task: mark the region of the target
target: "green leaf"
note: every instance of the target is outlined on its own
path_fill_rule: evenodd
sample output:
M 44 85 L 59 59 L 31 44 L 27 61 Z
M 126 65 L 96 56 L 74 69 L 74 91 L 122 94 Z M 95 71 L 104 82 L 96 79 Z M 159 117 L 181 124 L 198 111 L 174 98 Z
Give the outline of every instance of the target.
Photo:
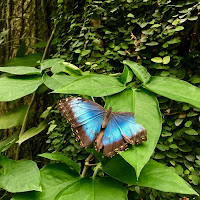
M 180 42 L 181 41 L 177 38 L 174 38 L 166 43 L 171 44 L 175 44 Z
M 125 51 L 116 51 L 121 55 L 126 55 Z
M 196 83 L 200 83 L 200 76 L 196 75 L 192 76 L 190 79 L 191 83 L 196 84 Z
M 78 77 L 84 73 L 76 66 L 70 63 L 66 62 L 62 63 L 65 65 L 65 69 L 62 71 L 67 73 L 71 76 L 77 76 Z
M 184 29 L 184 27 L 182 26 L 177 26 L 175 29 L 175 31 L 180 31 Z
M 116 156 L 111 159 L 105 159 L 103 162 L 103 171 L 116 179 L 128 184 L 141 186 L 153 188 L 162 191 L 166 192 L 170 192 L 186 194 L 193 194 L 198 195 L 186 181 L 180 177 L 173 171 L 169 168 L 153 160 L 151 160 L 146 164 L 141 172 L 140 176 L 138 180 L 137 179 L 134 169 L 126 162 L 119 156 Z
M 82 58 L 83 57 L 87 55 L 92 51 L 90 50 L 82 50 L 81 53 Z
M 150 60 L 156 63 L 162 63 L 163 61 L 164 60 L 160 57 L 155 57 Z
M 127 189 L 119 182 L 109 177 L 101 177 L 90 178 L 86 177 L 79 180 L 74 184 L 72 184 L 68 187 L 64 188 L 56 197 L 55 200 L 63 200 L 70 199 L 81 200 L 85 199 L 92 200 L 113 199 L 118 200 L 127 200 Z
M 11 101 L 22 97 L 34 92 L 42 83 L 42 77 L 40 76 L 33 75 L 31 76 L 24 76 L 10 77 L 6 77 L 0 78 L 0 101 Z
M 182 175 L 183 174 L 183 170 L 182 166 L 178 164 L 178 165 L 175 166 L 176 173 L 179 175 Z
M 125 64 L 123 72 L 120 77 L 119 80 L 121 82 L 124 84 L 125 84 L 131 81 L 133 77 L 133 74 L 130 68 L 128 68 Z
M 13 144 L 15 144 L 19 137 L 19 133 L 17 132 L 8 137 L 4 140 L 0 142 L 0 152 L 3 152 L 10 148 Z
M 40 170 L 41 176 L 41 180 L 42 192 L 36 192 L 20 193 L 15 195 L 12 199 L 13 200 L 54 200 L 57 194 L 64 188 L 74 183 L 81 178 L 78 176 L 76 172 L 70 169 L 64 164 L 58 163 L 60 164 L 56 164 L 48 165 L 44 167 Z
M 14 67 L 0 67 L 0 71 L 5 72 L 12 74 L 19 75 L 29 75 L 36 74 L 40 75 L 41 74 L 40 70 L 33 67 L 20 66 L 16 66 Z
M 33 127 L 28 130 L 27 131 L 23 133 L 23 135 L 18 138 L 20 139 L 16 142 L 19 143 L 21 145 L 23 142 L 35 136 L 41 132 L 45 129 L 47 125 L 46 121 L 44 121 L 40 123 L 38 127 Z
M 158 42 L 152 41 L 153 42 L 145 43 L 145 45 L 150 46 L 154 46 L 160 44 Z
M 120 153 L 120 154 L 126 161 L 134 167 L 136 171 L 137 177 L 139 177 L 141 171 L 144 166 L 148 161 L 154 150 L 157 144 L 162 128 L 162 121 L 161 114 L 159 108 L 158 102 L 156 98 L 153 94 L 148 91 L 141 88 L 136 90 L 134 96 L 135 99 L 134 106 L 135 107 L 133 113 L 135 110 L 135 116 L 136 122 L 142 125 L 147 131 L 147 141 L 142 143 L 142 144 L 137 146 L 137 145 L 132 146 L 131 145 L 129 150 Z M 121 99 L 122 102 L 125 99 Z
M 9 30 L 8 28 L 7 30 L 0 32 L 0 39 L 6 35 L 8 34 Z
M 123 62 L 124 64 L 129 66 L 135 74 L 140 81 L 144 82 L 148 82 L 151 76 L 143 66 L 135 62 L 128 60 L 124 60 Z
M 192 17 L 188 17 L 187 19 L 191 21 L 194 21 L 198 19 L 198 16 L 194 16 Z
M 135 18 L 135 16 L 131 13 L 130 13 L 126 16 L 130 18 Z
M 188 121 L 185 123 L 185 127 L 190 127 L 192 125 L 192 121 Z
M 168 64 L 170 61 L 170 56 L 165 56 L 163 59 L 163 64 Z
M 69 166 L 70 167 L 74 169 L 75 169 L 79 174 L 81 170 L 80 166 L 68 157 L 63 154 L 57 153 L 42 153 L 44 154 L 40 154 L 39 156 L 50 159 L 50 160 L 54 160 L 58 161 L 63 162 Z
M 55 74 L 52 76 L 51 77 L 49 76 L 45 73 L 43 76 L 43 80 L 45 85 L 49 88 L 53 90 L 54 90 L 61 87 L 62 86 L 69 84 L 69 83 L 74 81 L 78 78 L 71 76 L 69 76 L 64 73 Z
M 3 65 L 6 66 L 34 66 L 32 67 L 37 66 L 39 65 L 39 62 L 42 58 L 42 54 L 40 53 L 34 53 L 36 54 L 31 54 L 21 57 L 17 57 L 9 60 Z
M 4 170 L 3 169 L 3 173 L 0 176 L 0 187 L 12 193 L 30 191 L 32 190 L 41 191 L 40 180 L 40 173 L 38 168 L 35 162 L 29 160 L 25 161 L 15 161 L 7 158 L 1 155 L 0 158 L 0 165 L 2 165 Z
M 25 115 L 27 110 L 27 106 L 21 106 L 18 108 L 16 108 L 12 110 L 4 115 L 0 117 L 0 129 L 7 129 L 15 126 L 19 126 L 22 125 L 24 118 Z
M 76 94 L 98 97 L 107 96 L 112 94 L 117 93 L 125 89 L 126 87 L 115 78 L 107 75 L 94 74 L 96 75 L 86 75 L 81 77 L 70 83 L 55 90 L 54 93 Z
M 65 60 L 57 58 L 55 59 L 48 59 L 44 60 L 41 64 L 41 70 L 44 70 L 48 68 L 51 68 L 51 70 L 53 73 L 57 73 L 62 72 L 65 67 L 64 63 L 63 65 L 64 61 Z
M 198 133 L 193 129 L 192 129 L 185 130 L 185 134 L 186 133 L 189 135 L 198 135 Z
M 199 88 L 192 85 L 187 82 L 177 79 L 169 77 L 162 77 L 152 76 L 150 81 L 148 83 L 144 84 L 146 88 L 158 94 L 174 100 L 188 103 L 197 107 L 200 107 L 200 90 Z

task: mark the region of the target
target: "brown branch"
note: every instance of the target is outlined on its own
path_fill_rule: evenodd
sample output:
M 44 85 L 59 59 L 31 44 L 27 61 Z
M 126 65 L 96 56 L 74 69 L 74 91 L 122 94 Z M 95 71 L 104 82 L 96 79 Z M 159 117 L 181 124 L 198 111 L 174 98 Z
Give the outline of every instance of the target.
M 192 35 L 192 40 L 190 46 L 189 51 L 190 53 L 193 49 L 194 51 L 194 44 L 197 38 L 198 34 L 198 30 L 200 22 L 200 12 L 198 15 L 198 18 L 195 24 L 194 29 Z
M 6 15 L 7 19 L 6 22 L 8 31 L 9 30 L 6 37 L 8 42 L 10 39 L 10 22 L 11 8 L 11 0 L 7 0 L 7 14 Z M 6 61 L 7 60 L 8 60 L 10 56 L 10 50 L 9 45 L 6 46 L 7 50 L 6 48 L 7 52 L 6 56 L 7 55 Z
M 85 177 L 86 172 L 90 164 L 89 163 L 93 156 L 93 154 L 91 154 L 86 158 L 85 163 L 81 176 L 84 177 Z
M 21 38 L 23 34 L 24 30 L 25 27 L 23 26 L 25 25 L 24 22 L 25 21 L 23 17 L 24 13 L 24 0 L 22 0 L 21 3 L 21 10 L 22 8 L 21 15 L 21 26 L 20 33 L 19 37 Z
M 43 62 L 46 56 L 47 51 L 50 45 L 56 30 L 56 24 L 55 26 L 48 41 L 46 46 L 44 52 L 41 62 Z

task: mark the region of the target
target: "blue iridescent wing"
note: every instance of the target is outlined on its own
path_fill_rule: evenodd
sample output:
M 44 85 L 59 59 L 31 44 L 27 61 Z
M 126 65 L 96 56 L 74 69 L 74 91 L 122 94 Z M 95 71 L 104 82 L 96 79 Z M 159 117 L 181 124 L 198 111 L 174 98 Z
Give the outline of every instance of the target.
M 127 143 L 133 144 L 137 143 L 139 144 L 147 140 L 147 136 L 146 131 L 140 124 L 136 123 L 133 113 L 125 112 L 113 112 L 110 120 L 105 130 L 104 135 L 102 139 L 102 143 L 104 147 L 104 155 L 110 157 L 114 155 L 119 151 L 122 151 L 128 148 Z
M 103 107 L 96 103 L 92 101 L 78 97 L 68 97 L 70 98 L 63 99 L 58 101 L 57 106 L 59 110 L 64 116 L 71 125 L 73 131 L 76 135 L 77 140 L 81 139 L 81 146 L 86 147 L 88 147 L 95 139 L 99 133 L 101 129 L 101 127 L 104 117 L 104 115 L 106 111 Z

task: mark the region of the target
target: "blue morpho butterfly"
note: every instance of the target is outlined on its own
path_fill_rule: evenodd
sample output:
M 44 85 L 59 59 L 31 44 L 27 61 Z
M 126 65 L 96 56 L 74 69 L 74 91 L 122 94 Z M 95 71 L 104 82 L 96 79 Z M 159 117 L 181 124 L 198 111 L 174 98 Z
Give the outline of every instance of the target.
M 62 99 L 57 102 L 57 106 L 59 110 L 64 116 L 71 125 L 73 131 L 76 135 L 76 140 L 82 139 L 80 145 L 83 147 L 87 147 L 94 142 L 96 143 L 96 149 L 98 153 L 102 147 L 104 148 L 103 152 L 104 156 L 112 157 L 119 151 L 125 151 L 128 147 L 128 143 L 134 145 L 135 143 L 139 144 L 147 140 L 147 135 L 145 130 L 142 125 L 136 123 L 133 113 L 129 112 L 113 112 L 111 107 L 107 110 L 97 103 L 89 100 L 78 97 L 71 97 Z

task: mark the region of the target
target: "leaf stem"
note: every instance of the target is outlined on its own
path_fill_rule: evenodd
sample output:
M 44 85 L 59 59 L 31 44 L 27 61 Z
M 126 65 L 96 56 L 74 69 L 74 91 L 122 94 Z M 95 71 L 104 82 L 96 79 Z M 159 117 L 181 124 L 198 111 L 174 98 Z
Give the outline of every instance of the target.
M 23 122 L 22 127 L 20 131 L 19 138 L 21 137 L 25 130 L 28 118 L 29 112 L 35 97 L 36 92 L 33 92 L 33 94 L 30 102 L 25 115 Z M 16 152 L 15 160 L 18 160 L 19 159 L 20 145 L 21 144 L 18 144 Z
M 101 168 L 102 164 L 100 163 L 98 163 L 94 170 L 94 172 L 92 178 L 94 179 L 97 174 L 97 173 Z
M 93 156 L 93 154 L 91 154 L 85 159 L 85 163 L 81 176 L 84 177 L 85 177 L 86 172 L 89 166 L 89 163 Z

